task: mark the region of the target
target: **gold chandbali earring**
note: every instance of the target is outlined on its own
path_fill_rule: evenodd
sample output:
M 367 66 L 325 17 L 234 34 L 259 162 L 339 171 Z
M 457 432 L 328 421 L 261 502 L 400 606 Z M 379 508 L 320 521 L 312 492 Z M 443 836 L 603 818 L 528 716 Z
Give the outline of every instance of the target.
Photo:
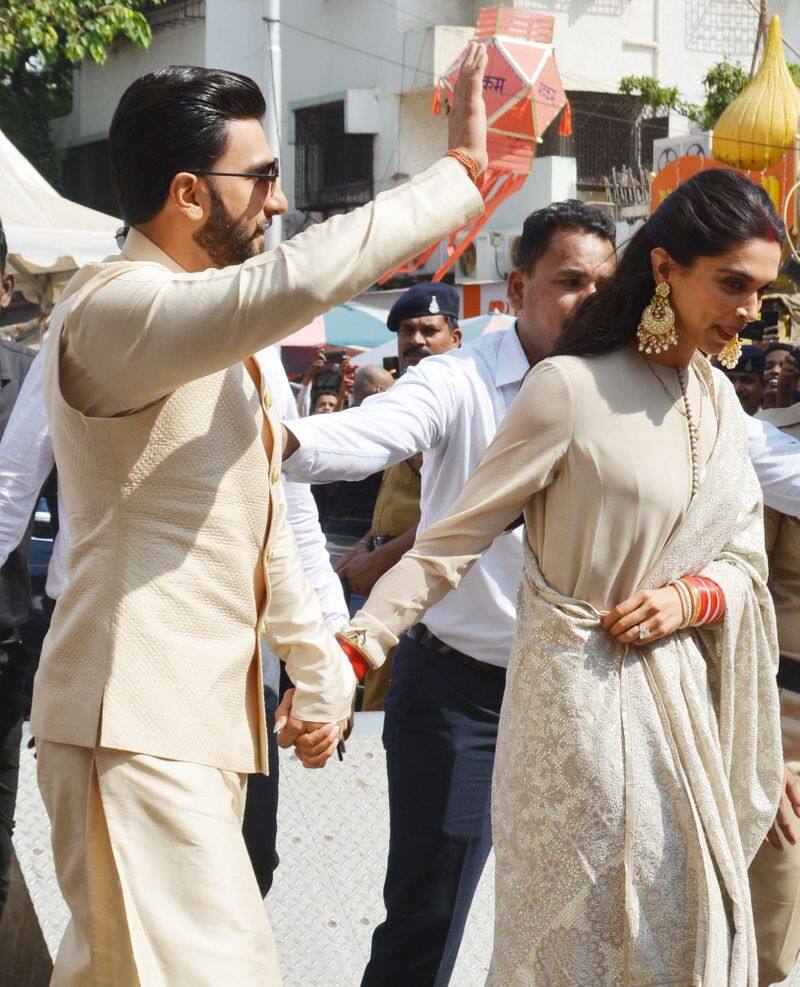
M 741 357 L 742 351 L 742 345 L 738 334 L 735 338 L 728 342 L 720 352 L 717 357 L 718 362 L 728 370 L 733 370 L 737 365 Z
M 650 303 L 643 312 L 637 331 L 638 350 L 647 354 L 664 352 L 678 343 L 678 338 L 675 329 L 675 314 L 669 302 L 670 285 L 664 280 L 656 285 L 655 293 Z

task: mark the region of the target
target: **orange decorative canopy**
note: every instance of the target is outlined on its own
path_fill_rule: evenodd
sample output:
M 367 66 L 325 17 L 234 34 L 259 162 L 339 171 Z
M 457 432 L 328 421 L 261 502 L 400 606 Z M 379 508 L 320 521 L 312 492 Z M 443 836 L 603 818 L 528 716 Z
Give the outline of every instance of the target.
M 552 43 L 554 17 L 526 10 L 507 8 L 502 5 L 482 9 L 477 20 L 476 39 L 487 45 L 488 62 L 484 80 L 484 99 L 487 113 L 489 166 L 479 178 L 477 184 L 486 204 L 486 210 L 481 218 L 448 238 L 448 258 L 432 278 L 438 281 L 463 252 L 500 203 L 521 188 L 530 172 L 537 145 L 547 127 L 553 122 L 567 102 L 557 67 Z M 448 102 L 452 103 L 454 86 L 464 56 L 463 52 L 440 81 L 441 90 Z M 437 245 L 386 275 L 384 281 L 396 273 L 410 273 L 422 266 L 436 250 Z M 437 87 L 433 110 L 438 113 L 441 92 Z

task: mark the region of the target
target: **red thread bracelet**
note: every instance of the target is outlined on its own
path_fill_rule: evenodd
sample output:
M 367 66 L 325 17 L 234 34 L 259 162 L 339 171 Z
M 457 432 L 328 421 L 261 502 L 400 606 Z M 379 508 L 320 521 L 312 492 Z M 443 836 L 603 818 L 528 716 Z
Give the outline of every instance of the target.
M 349 661 L 358 680 L 362 681 L 369 669 L 368 665 L 360 651 L 344 638 L 337 636 L 337 640 Z

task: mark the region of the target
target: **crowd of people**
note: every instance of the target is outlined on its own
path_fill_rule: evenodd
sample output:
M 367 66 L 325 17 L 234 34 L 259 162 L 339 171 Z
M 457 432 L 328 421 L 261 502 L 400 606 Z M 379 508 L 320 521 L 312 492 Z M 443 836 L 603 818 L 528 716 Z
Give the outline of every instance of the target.
M 28 660 L 19 632 L 30 604 L 24 566 L 31 513 L 44 479 L 57 467 L 59 526 L 47 589 L 55 610 L 34 683 L 31 717 L 40 790 L 50 819 L 56 873 L 71 916 L 54 968 L 61 985 L 280 984 L 278 955 L 263 905 L 277 864 L 278 746 L 292 748 L 306 768 L 322 768 L 350 733 L 357 680 L 364 680 L 363 709 L 383 709 L 390 824 L 384 920 L 374 931 L 364 987 L 448 984 L 474 893 L 492 845 L 496 853 L 496 920 L 489 982 L 493 987 L 664 983 L 765 986 L 785 976 L 800 953 L 800 411 L 795 350 L 773 338 L 742 347 L 741 332 L 758 321 L 761 297 L 777 277 L 787 232 L 764 191 L 734 171 L 707 170 L 673 191 L 617 256 L 614 225 L 600 208 L 571 199 L 527 216 L 507 289 L 515 326 L 462 343 L 457 291 L 441 283 L 416 284 L 397 300 L 386 322 L 397 338 L 397 374 L 371 367 L 333 377 L 321 352 L 294 395 L 273 344 L 483 211 L 475 181 L 486 164 L 482 45 L 469 45 L 455 90 L 447 154 L 427 171 L 363 208 L 313 227 L 274 252 L 262 252 L 265 228 L 287 208 L 261 124 L 265 100 L 252 80 L 219 70 L 172 66 L 136 80 L 122 96 L 109 133 L 115 188 L 129 231 L 119 255 L 80 270 L 60 297 L 39 355 L 0 340 L 0 729 L 0 877 L 7 876 Z M 3 270 L 1 306 L 14 285 Z

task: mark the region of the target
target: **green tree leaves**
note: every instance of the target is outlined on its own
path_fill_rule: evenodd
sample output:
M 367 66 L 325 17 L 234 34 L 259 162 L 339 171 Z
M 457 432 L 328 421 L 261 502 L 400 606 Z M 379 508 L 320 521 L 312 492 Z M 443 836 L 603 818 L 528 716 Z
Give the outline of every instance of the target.
M 0 128 L 51 181 L 57 181 L 56 155 L 48 134 L 48 121 L 69 111 L 71 106 L 73 65 L 87 58 L 102 64 L 113 42 L 121 35 L 141 47 L 150 46 L 151 30 L 146 17 L 147 10 L 165 1 L 158 0 L 3 0 L 0 6 Z

